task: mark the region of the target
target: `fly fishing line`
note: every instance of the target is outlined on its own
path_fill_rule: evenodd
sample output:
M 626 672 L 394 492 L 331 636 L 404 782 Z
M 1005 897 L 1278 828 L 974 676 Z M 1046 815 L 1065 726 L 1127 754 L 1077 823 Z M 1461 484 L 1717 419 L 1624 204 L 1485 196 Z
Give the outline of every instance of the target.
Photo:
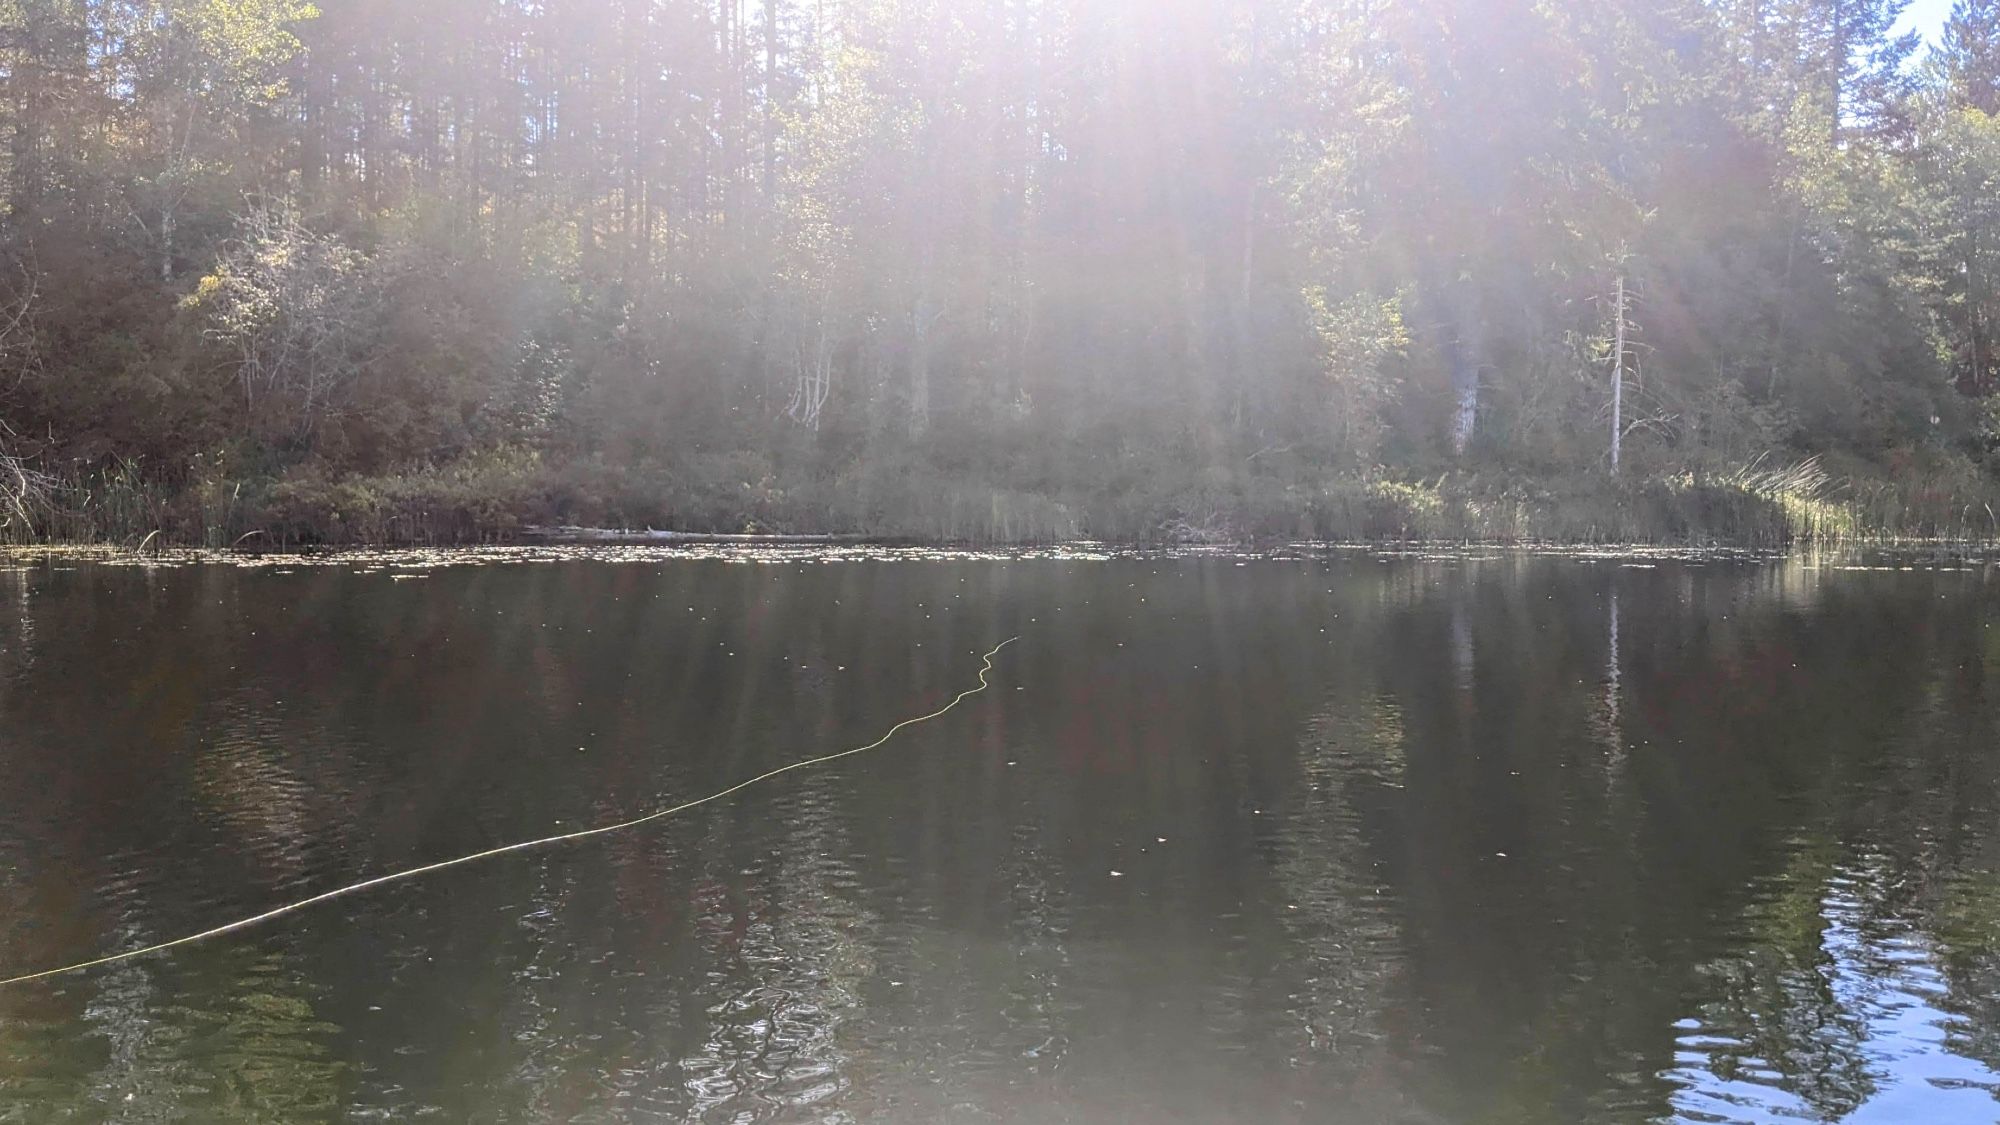
M 782 766 L 708 795 L 618 823 L 506 845 L 373 878 L 302 899 L 259 914 L 176 939 L 67 966 L 1 979 L 0 988 L 70 974 L 167 951 L 248 929 L 325 902 L 467 864 L 508 854 L 583 840 L 633 829 L 722 799 L 790 772 L 826 764 L 879 749 L 903 730 L 944 717 L 969 698 L 986 691 L 996 656 L 1019 637 L 1005 640 L 984 655 L 978 686 L 961 692 L 937 711 L 900 721 L 878 739 L 866 745 Z

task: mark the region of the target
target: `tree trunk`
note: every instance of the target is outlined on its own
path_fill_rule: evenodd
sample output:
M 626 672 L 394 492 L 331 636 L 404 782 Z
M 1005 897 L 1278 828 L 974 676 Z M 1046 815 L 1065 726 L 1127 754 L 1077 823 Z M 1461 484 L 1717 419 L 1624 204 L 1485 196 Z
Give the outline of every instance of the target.
M 1450 371 L 1453 406 L 1451 425 L 1451 443 L 1455 455 L 1464 456 L 1475 434 L 1479 408 L 1480 376 L 1483 365 L 1482 340 L 1477 295 L 1470 280 L 1462 277 L 1453 282 L 1446 298 L 1446 314 L 1444 326 L 1445 353 Z
M 1626 319 L 1627 305 L 1625 279 L 1622 273 L 1616 281 L 1613 397 L 1612 402 L 1612 428 L 1610 452 L 1611 467 L 1615 476 L 1619 472 L 1621 460 L 1623 427 L 1622 407 L 1626 346 Z
M 923 250 L 918 292 L 912 308 L 912 333 L 910 358 L 909 431 L 911 438 L 922 438 L 930 424 L 931 374 L 931 331 L 938 314 L 933 310 L 933 252 L 927 244 Z
M 762 105 L 763 117 L 762 187 L 763 197 L 762 206 L 767 216 L 775 211 L 777 188 L 776 162 L 777 126 L 776 122 L 778 29 L 777 24 L 777 0 L 764 0 L 765 39 Z
M 1454 455 L 1462 456 L 1466 453 L 1476 430 L 1479 401 L 1479 364 L 1468 355 L 1469 350 L 1462 341 L 1453 341 L 1450 352 L 1452 367 L 1454 402 L 1451 437 Z
M 1967 278 L 1967 305 L 1971 358 L 1969 394 L 1984 395 L 1989 393 L 1987 364 L 1988 358 L 1982 309 L 1984 297 L 1979 266 L 1979 250 L 1978 227 L 1976 222 L 1968 224 L 1966 264 Z
M 1850 63 L 1850 49 L 1846 38 L 1845 17 L 1845 4 L 1840 0 L 1834 0 L 1832 7 L 1832 26 L 1833 40 L 1830 58 L 1828 62 L 1831 104 L 1830 142 L 1837 147 L 1841 137 L 1841 118 L 1845 76 Z

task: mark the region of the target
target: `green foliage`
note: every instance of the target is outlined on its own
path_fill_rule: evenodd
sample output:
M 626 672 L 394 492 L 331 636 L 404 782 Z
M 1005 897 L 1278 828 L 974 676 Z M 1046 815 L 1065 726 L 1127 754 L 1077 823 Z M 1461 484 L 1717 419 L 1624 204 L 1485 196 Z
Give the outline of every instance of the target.
M 1860 534 L 1990 534 L 2000 250 L 1994 4 L 1962 0 L 1938 56 L 1914 66 L 1891 0 L 1264 0 L 1137 5 L 1109 0 L 730 4 L 652 0 L 386 5 L 334 0 L 68 0 L 0 6 L 0 103 L 0 466 L 17 465 L 7 535 L 425 541 L 507 535 L 540 521 L 973 539 L 1484 538 L 1797 539 Z M 1629 293 L 1621 480 L 1608 462 L 1613 290 Z M 1811 488 L 1769 470 L 1778 464 L 1829 466 Z

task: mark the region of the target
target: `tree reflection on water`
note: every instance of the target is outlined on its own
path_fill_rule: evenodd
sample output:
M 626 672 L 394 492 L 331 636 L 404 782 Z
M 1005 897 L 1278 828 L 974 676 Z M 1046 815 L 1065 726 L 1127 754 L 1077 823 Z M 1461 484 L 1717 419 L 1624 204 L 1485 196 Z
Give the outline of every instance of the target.
M 1354 557 L 729 564 L 633 561 L 451 569 L 402 585 L 356 568 L 33 571 L 0 577 L 0 771 L 0 965 L 25 968 L 164 938 L 368 873 L 647 809 L 866 737 L 962 687 L 980 650 L 1017 633 L 988 696 L 866 758 L 794 776 L 641 832 L 459 871 L 247 934 L 0 996 L 0 1119 L 945 1121 L 1988 1121 L 2000 1114 L 2000 711 L 1986 686 L 2000 670 L 1981 571 L 1846 571 L 1808 561 Z

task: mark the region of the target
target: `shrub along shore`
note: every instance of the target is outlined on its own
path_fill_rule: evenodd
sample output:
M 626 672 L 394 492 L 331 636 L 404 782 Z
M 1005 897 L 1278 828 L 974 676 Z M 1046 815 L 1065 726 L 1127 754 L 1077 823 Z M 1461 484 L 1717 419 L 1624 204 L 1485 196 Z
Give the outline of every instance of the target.
M 1145 480 L 1125 489 L 1049 490 L 1003 486 L 933 473 L 883 472 L 782 485 L 757 457 L 727 458 L 700 473 L 577 462 L 553 465 L 526 453 L 394 475 L 330 477 L 310 473 L 236 479 L 217 475 L 168 485 L 128 470 L 49 484 L 40 506 L 8 528 L 12 541 L 258 547 L 475 544 L 518 540 L 550 527 L 671 531 L 695 534 L 858 537 L 911 542 L 1001 545 L 1090 540 L 1137 544 L 1333 541 L 1600 542 L 1758 547 L 1873 540 L 1989 540 L 2000 537 L 1993 500 L 1941 486 L 1833 477 L 1815 459 L 1784 467 L 1613 480 L 1602 476 L 1531 480 L 1453 473 L 1428 480 L 1340 479 L 1204 472 L 1167 487 Z

